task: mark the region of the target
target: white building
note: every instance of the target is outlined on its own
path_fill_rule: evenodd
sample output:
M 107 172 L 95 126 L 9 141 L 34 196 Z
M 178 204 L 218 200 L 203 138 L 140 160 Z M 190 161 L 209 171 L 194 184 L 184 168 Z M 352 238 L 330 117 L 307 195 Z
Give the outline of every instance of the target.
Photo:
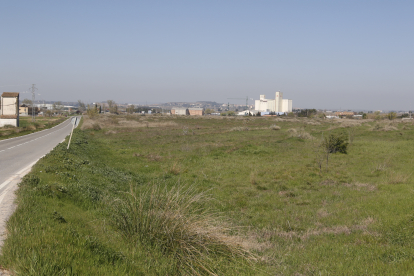
M 6 125 L 11 125 L 17 127 L 19 127 L 19 93 L 15 92 L 4 92 L 1 97 L 0 114 L 0 127 L 2 127 Z
M 287 99 L 283 99 L 282 108 L 282 112 L 292 112 L 292 100 Z
M 281 92 L 276 92 L 275 95 L 275 99 L 267 99 L 266 100 L 265 95 L 260 95 L 260 99 L 255 101 L 255 109 L 256 111 L 265 112 L 292 112 L 292 100 L 287 99 L 283 99 L 283 93 Z
M 174 115 L 187 115 L 187 109 L 185 108 L 172 108 L 171 110 L 171 114 Z

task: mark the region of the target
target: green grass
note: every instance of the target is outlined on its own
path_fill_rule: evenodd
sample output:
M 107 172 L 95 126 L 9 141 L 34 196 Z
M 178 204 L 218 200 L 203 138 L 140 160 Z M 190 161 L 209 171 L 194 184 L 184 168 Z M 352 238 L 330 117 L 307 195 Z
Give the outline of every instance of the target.
M 31 173 L 22 181 L 18 194 L 18 209 L 8 222 L 8 234 L 0 259 L 0 264 L 23 275 L 163 275 L 215 273 L 221 275 L 321 275 L 412 274 L 414 270 L 414 214 L 412 162 L 414 126 L 408 123 L 342 120 L 342 123 L 310 119 L 241 118 L 231 117 L 166 117 L 102 116 L 86 122 L 75 132 L 69 151 L 64 142 L 36 164 Z M 328 167 L 322 161 L 322 171 L 317 166 L 316 146 L 323 136 L 341 132 L 352 135 L 347 154 L 330 154 Z M 200 195 L 208 196 L 209 200 L 190 200 Z

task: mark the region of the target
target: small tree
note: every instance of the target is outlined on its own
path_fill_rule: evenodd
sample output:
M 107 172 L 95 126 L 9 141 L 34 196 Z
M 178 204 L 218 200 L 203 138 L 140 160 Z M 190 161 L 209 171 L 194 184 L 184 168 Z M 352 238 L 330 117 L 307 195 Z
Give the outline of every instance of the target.
M 88 116 L 90 117 L 88 118 L 93 118 L 97 116 L 98 114 L 98 110 L 96 106 L 90 105 L 88 103 L 87 109 L 86 111 Z
M 313 149 L 314 149 L 315 157 L 315 161 L 319 170 L 319 174 L 321 175 L 322 170 L 322 166 L 325 159 L 325 155 L 326 153 L 324 147 L 323 147 L 321 142 L 317 143 L 315 143 Z
M 348 143 L 347 140 L 348 140 L 345 133 L 340 133 L 338 134 L 330 134 L 322 140 L 320 146 L 322 149 L 326 157 L 327 169 L 329 165 L 329 156 L 330 154 L 339 152 L 340 153 L 347 154 Z
M 110 113 L 114 113 L 113 114 L 118 112 L 118 106 L 115 101 L 111 100 L 107 100 L 109 111 Z
M 390 120 L 394 120 L 396 117 L 398 115 L 394 112 L 390 112 L 387 114 L 387 118 Z
M 80 100 L 78 100 L 78 109 L 80 113 L 81 111 L 81 113 L 85 111 L 86 111 L 86 107 L 85 103 L 84 103 Z
M 135 106 L 133 104 L 129 105 L 126 109 L 126 111 L 129 115 L 130 114 L 134 113 L 135 109 Z
M 58 114 L 61 114 L 62 112 L 64 107 L 61 101 L 60 101 L 53 103 L 53 111 Z
M 205 114 L 209 115 L 215 112 L 213 111 L 215 110 L 213 110 L 209 108 L 205 110 Z
M 331 134 L 326 137 L 324 141 L 324 145 L 328 152 L 330 153 L 334 153 L 338 152 L 340 153 L 347 154 L 348 141 L 347 143 L 346 141 L 347 139 L 346 134 L 342 133 L 338 134 Z
M 32 100 L 25 98 L 22 102 L 22 104 L 29 106 L 31 106 L 33 102 L 32 101 Z

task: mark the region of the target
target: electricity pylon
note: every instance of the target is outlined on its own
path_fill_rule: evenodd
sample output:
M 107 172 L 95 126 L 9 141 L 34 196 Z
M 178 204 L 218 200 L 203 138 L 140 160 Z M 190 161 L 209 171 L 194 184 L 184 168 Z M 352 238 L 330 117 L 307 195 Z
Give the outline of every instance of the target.
M 32 96 L 32 122 L 35 122 L 35 114 L 34 110 L 35 94 L 35 90 L 37 90 L 37 87 L 36 89 L 35 84 L 32 84 L 32 87 L 28 89 L 31 90 Z

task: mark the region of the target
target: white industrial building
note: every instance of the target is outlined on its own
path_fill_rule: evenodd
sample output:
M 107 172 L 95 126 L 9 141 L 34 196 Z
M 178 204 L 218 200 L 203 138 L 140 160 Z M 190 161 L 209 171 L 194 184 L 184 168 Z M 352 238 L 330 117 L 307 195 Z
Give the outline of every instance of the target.
M 282 112 L 292 112 L 292 100 L 287 99 L 283 99 L 282 104 Z
M 265 95 L 260 95 L 260 99 L 255 101 L 255 110 L 261 112 L 292 112 L 292 100 L 287 99 L 283 99 L 283 93 L 279 91 L 275 93 L 275 99 L 267 99 L 266 100 Z

